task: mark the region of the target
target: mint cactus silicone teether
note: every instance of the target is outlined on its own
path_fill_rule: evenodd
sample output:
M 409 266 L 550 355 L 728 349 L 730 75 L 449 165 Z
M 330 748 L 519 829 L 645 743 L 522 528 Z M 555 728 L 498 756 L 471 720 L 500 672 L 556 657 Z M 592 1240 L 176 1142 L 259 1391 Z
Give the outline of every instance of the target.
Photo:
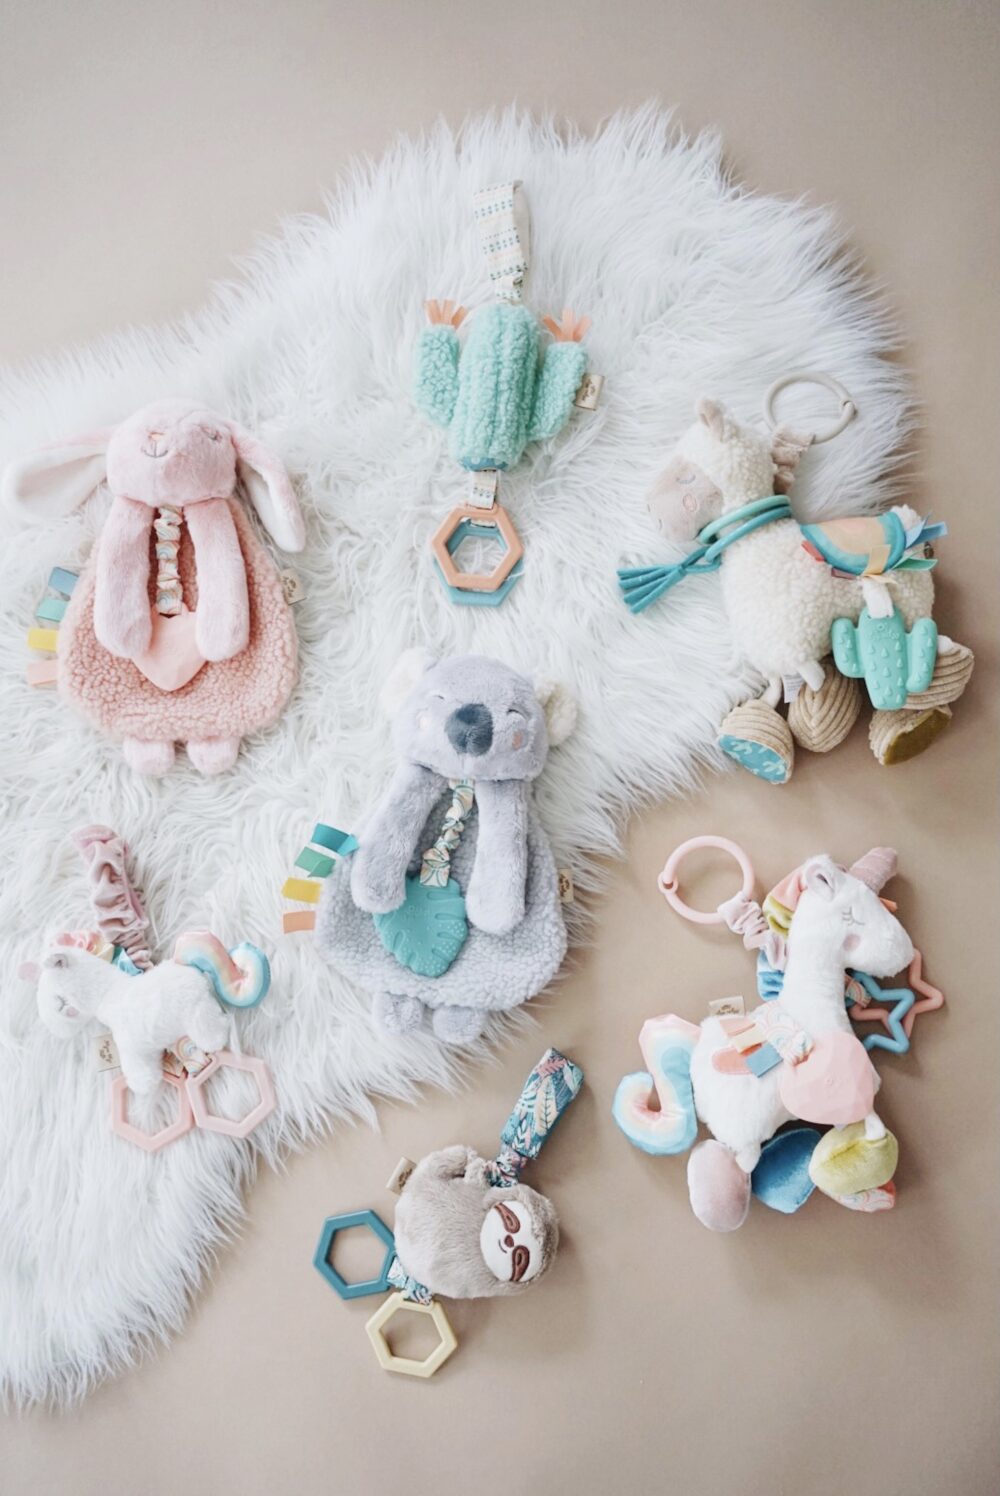
M 895 607 L 889 616 L 877 618 L 864 609 L 856 626 L 847 618 L 836 619 L 832 625 L 831 639 L 836 667 L 846 676 L 864 679 L 872 705 L 877 710 L 898 710 L 906 706 L 907 697 L 927 690 L 933 677 L 937 655 L 937 626 L 930 617 L 918 618 L 909 634 L 899 609 Z

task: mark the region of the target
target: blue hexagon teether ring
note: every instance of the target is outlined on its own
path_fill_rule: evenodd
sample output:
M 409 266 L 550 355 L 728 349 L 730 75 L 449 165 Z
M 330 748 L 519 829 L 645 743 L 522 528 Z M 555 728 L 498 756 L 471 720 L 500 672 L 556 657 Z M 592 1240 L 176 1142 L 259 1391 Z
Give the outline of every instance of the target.
M 395 1255 L 395 1241 L 391 1231 L 372 1209 L 328 1217 L 324 1223 L 314 1256 L 314 1265 L 342 1299 L 351 1299 L 386 1292 L 390 1289 L 389 1270 Z M 339 1231 L 366 1226 L 387 1248 L 379 1275 L 373 1279 L 350 1283 L 332 1266 L 331 1256 L 335 1237 Z

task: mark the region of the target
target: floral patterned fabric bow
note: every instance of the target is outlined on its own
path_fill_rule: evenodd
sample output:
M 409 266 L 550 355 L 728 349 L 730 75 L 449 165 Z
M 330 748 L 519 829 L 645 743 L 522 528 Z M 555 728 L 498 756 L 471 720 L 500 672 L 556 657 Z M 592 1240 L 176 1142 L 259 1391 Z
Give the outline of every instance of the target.
M 434 844 L 423 853 L 419 881 L 426 886 L 442 888 L 447 886 L 450 876 L 451 853 L 458 844 L 474 804 L 474 782 L 469 779 L 449 781 L 454 795 L 445 815 L 441 830 Z

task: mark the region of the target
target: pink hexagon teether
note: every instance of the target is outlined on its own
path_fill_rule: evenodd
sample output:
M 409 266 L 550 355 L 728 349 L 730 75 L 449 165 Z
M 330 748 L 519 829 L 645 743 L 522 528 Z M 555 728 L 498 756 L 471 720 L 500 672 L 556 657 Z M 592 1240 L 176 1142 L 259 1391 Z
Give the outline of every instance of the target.
M 152 1133 L 147 1132 L 128 1120 L 127 1113 L 128 1086 L 124 1075 L 118 1075 L 113 1083 L 111 1091 L 111 1127 L 113 1132 L 149 1152 L 157 1151 L 184 1135 L 194 1127 L 195 1121 L 187 1086 L 184 1080 L 165 1072 L 162 1081 L 177 1092 L 178 1114 L 175 1121 Z
M 270 1071 L 262 1059 L 221 1049 L 213 1055 L 207 1066 L 187 1080 L 187 1091 L 196 1126 L 206 1130 L 237 1138 L 245 1138 L 276 1108 L 277 1100 Z M 243 1118 L 234 1120 L 216 1115 L 209 1111 L 204 1090 L 207 1081 L 221 1068 L 237 1069 L 251 1074 L 255 1078 L 260 1099 Z

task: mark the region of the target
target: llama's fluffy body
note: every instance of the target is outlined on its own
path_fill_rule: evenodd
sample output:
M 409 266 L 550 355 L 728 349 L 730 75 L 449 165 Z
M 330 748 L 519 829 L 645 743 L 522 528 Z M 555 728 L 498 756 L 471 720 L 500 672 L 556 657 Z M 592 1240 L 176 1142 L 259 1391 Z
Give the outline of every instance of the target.
M 778 520 L 741 540 L 725 553 L 721 575 L 722 594 L 738 645 L 749 664 L 766 677 L 793 676 L 811 662 L 819 662 L 830 653 L 831 626 L 838 616 L 857 620 L 865 605 L 860 579 L 835 576 L 830 567 L 818 563 L 803 549 L 801 529 L 795 520 Z M 892 573 L 892 600 L 901 612 L 908 630 L 917 618 L 932 616 L 934 582 L 931 571 L 903 571 Z M 913 522 L 915 511 L 899 508 L 904 524 Z

